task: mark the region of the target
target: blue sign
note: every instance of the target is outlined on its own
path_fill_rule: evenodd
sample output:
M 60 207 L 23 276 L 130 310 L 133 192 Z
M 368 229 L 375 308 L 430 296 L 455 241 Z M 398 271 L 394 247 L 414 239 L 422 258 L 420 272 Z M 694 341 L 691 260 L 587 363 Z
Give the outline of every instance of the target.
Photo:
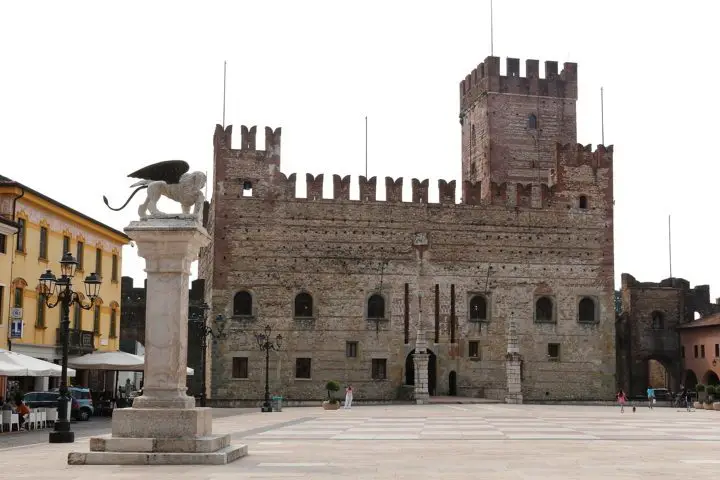
M 22 319 L 17 319 L 12 321 L 11 326 L 10 338 L 22 338 L 23 328 L 23 323 Z

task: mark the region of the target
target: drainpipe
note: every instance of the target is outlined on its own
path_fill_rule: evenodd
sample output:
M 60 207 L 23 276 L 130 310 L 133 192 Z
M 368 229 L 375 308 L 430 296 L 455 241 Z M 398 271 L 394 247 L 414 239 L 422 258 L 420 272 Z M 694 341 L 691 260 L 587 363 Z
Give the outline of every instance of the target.
M 21 186 L 21 194 L 17 196 L 13 199 L 12 214 L 12 221 L 16 223 L 16 211 L 17 201 L 25 195 L 25 189 Z M 13 277 L 12 274 L 15 261 L 16 257 L 16 245 L 11 245 L 12 257 L 10 268 L 10 280 L 12 281 Z M 8 343 L 8 350 L 12 352 L 11 327 L 11 320 L 8 315 L 7 335 Z M 8 306 L 8 313 L 12 307 L 13 309 L 14 290 L 13 288 L 13 292 L 8 292 L 9 299 Z

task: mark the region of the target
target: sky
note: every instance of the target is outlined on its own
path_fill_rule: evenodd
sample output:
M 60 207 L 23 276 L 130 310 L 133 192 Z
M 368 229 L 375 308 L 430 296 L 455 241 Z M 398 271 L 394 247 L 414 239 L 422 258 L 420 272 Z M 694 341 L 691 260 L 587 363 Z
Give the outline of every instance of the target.
M 258 146 L 264 145 L 264 126 L 282 127 L 282 171 L 325 175 L 327 192 L 331 174 L 360 176 L 365 170 L 365 115 L 368 119 L 368 175 L 431 179 L 430 197 L 437 196 L 436 178 L 459 179 L 461 164 L 458 83 L 490 53 L 490 1 L 264 1 L 85 2 L 65 0 L 0 3 L 0 172 L 120 230 L 135 218 L 140 195 L 122 212 L 110 212 L 102 203 L 103 194 L 118 205 L 130 194 L 128 174 L 145 165 L 168 159 L 185 159 L 196 170 L 212 172 L 212 134 L 223 112 L 223 61 L 227 61 L 226 123 L 234 125 L 237 145 L 241 125 L 258 125 Z M 720 17 L 720 2 L 524 0 L 494 0 L 493 45 L 504 71 L 505 57 L 520 58 L 523 76 L 525 58 L 579 63 L 578 142 L 584 144 L 601 144 L 600 87 L 604 88 L 605 144 L 614 146 L 616 288 L 624 271 L 643 281 L 657 281 L 670 276 L 668 215 L 672 215 L 672 274 L 696 284 L 711 284 L 711 295 L 720 297 L 720 272 L 713 252 L 716 233 L 712 212 L 719 154 L 707 152 L 715 137 L 720 101 L 715 89 L 717 61 L 716 19 Z M 123 275 L 144 279 L 144 262 L 130 245 L 123 250 Z M 180 211 L 165 200 L 159 205 L 167 211 Z

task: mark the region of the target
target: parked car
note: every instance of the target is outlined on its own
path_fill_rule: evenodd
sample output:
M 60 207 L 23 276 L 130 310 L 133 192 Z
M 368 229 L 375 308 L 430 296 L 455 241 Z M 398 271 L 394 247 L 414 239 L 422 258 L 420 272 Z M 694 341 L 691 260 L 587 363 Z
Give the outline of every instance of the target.
M 94 412 L 94 408 L 89 389 L 77 387 L 69 387 L 68 390 L 72 398 L 71 407 L 71 417 L 76 420 L 87 421 L 91 418 Z M 47 408 L 58 407 L 59 390 L 55 390 L 46 392 L 30 392 L 25 395 L 23 400 L 26 405 L 32 409 L 37 408 Z
M 654 394 L 657 401 L 669 401 L 673 398 L 670 392 L 667 388 L 655 388 L 654 390 Z

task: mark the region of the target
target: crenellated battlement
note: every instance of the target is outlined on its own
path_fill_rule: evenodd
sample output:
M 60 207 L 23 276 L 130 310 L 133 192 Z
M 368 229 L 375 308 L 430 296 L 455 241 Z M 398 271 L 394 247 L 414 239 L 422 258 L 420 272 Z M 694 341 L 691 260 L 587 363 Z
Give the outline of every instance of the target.
M 608 146 L 600 145 L 593 152 L 592 145 L 572 144 L 562 144 L 558 143 L 556 146 L 556 164 L 560 166 L 577 167 L 586 165 L 595 168 L 612 168 L 613 162 L 613 145 Z
M 241 124 L 241 140 L 240 149 L 232 149 L 232 134 L 233 126 L 229 125 L 223 129 L 222 125 L 217 124 L 215 129 L 214 140 L 214 148 L 236 152 L 253 152 L 269 158 L 274 157 L 280 157 L 281 139 L 282 128 L 279 127 L 275 129 L 265 126 L 265 150 L 257 150 L 256 144 L 257 132 L 257 126 L 248 127 Z
M 490 92 L 577 99 L 577 63 L 565 62 L 562 71 L 558 74 L 558 61 L 545 61 L 545 77 L 540 76 L 539 60 L 530 59 L 526 60 L 526 73 L 524 77 L 520 76 L 520 60 L 516 58 L 506 58 L 506 75 L 500 75 L 500 57 L 489 56 L 460 82 L 460 103 L 462 112 L 471 105 L 481 96 Z

